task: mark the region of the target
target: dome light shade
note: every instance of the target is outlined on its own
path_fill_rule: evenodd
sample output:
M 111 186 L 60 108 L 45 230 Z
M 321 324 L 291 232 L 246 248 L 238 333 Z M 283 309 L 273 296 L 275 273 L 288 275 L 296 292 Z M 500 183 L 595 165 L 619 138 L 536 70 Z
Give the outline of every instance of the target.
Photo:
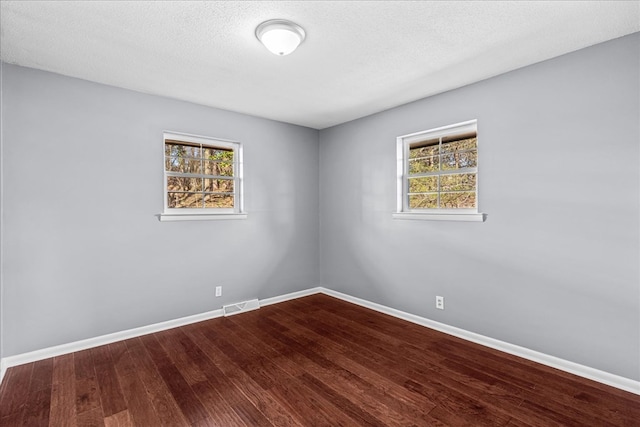
M 256 36 L 264 45 L 268 50 L 277 55 L 283 56 L 289 54 L 295 50 L 305 38 L 305 32 L 303 28 L 296 24 L 286 20 L 277 19 L 264 22 L 256 28 Z

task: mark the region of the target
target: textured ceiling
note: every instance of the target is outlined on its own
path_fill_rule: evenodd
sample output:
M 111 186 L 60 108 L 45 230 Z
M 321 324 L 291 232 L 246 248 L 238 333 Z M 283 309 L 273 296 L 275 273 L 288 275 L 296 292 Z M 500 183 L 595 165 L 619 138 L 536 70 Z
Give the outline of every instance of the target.
M 607 40 L 640 31 L 640 1 L 294 1 L 152 1 L 43 1 L 0 1 L 0 56 L 3 61 L 130 89 L 320 129 L 461 86 Z M 266 50 L 254 36 L 256 26 L 267 19 L 290 19 L 303 27 L 308 36 L 298 50 L 286 57 L 277 57 Z

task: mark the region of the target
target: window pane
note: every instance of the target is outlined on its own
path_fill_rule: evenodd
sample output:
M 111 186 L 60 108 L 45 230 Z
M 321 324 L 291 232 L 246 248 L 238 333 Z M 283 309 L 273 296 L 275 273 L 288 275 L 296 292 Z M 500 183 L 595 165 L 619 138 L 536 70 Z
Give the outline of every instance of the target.
M 168 208 L 202 208 L 203 202 L 203 194 L 199 193 L 182 193 L 168 192 L 167 194 L 168 200 L 167 204 Z
M 183 138 L 176 134 L 164 133 L 164 150 L 166 197 L 166 208 L 171 209 L 200 210 L 204 209 L 229 211 L 234 209 L 236 197 L 240 197 L 239 190 L 235 185 L 236 179 L 241 178 L 236 155 L 240 153 L 240 144 L 187 135 Z
M 173 143 L 165 143 L 165 155 L 168 156 L 187 157 L 191 157 L 200 158 L 201 154 L 201 149 L 199 146 L 195 146 L 183 144 Z
M 440 208 L 448 209 L 459 208 L 474 208 L 476 204 L 476 198 L 475 192 L 459 192 L 455 193 L 441 193 L 440 200 Z
M 234 189 L 234 180 L 218 179 L 204 179 L 204 192 L 216 192 L 233 193 Z
M 450 142 L 446 142 L 443 140 L 442 148 L 442 152 L 453 152 L 465 150 L 471 150 L 477 148 L 477 138 L 473 137 L 473 138 L 464 139 Z
M 433 192 L 438 190 L 438 176 L 428 176 L 430 177 L 414 178 L 409 178 L 409 193 L 418 193 Z
M 223 176 L 233 176 L 233 162 L 229 161 L 212 161 L 204 160 L 203 163 L 204 171 L 202 172 L 206 175 Z
M 399 154 L 404 162 L 398 162 L 398 176 L 399 184 L 398 201 L 403 210 L 445 210 L 477 210 L 477 174 L 478 160 L 477 121 L 472 120 L 465 122 L 433 129 L 400 137 L 398 141 Z
M 169 177 L 167 177 L 167 191 L 184 191 L 193 192 L 202 191 L 202 179 L 200 178 Z
M 205 208 L 234 208 L 234 196 L 230 195 L 206 194 L 205 193 L 204 198 Z
M 441 155 L 442 170 L 452 170 L 456 169 L 465 168 L 477 167 L 477 151 L 473 151 L 465 152 L 455 152 Z
M 186 162 L 187 161 L 183 158 L 173 157 L 166 157 L 165 160 L 165 170 L 168 171 L 177 171 L 181 169 Z
M 433 157 L 429 157 L 409 160 L 409 174 L 414 174 L 426 172 L 431 172 L 439 170 L 439 159 L 438 155 Z
M 475 191 L 476 185 L 476 174 L 454 174 L 452 175 L 442 175 L 440 178 L 441 191 L 461 191 L 468 190 Z
M 228 149 L 215 148 L 211 147 L 203 147 L 203 158 L 210 160 L 223 160 L 233 162 L 233 151 Z
M 188 159 L 177 157 L 169 157 L 165 159 L 165 167 L 167 171 L 177 172 L 184 173 L 201 173 L 201 161 L 199 160 Z
M 411 144 L 409 151 L 409 159 L 413 159 L 421 157 L 429 157 L 434 156 L 439 154 L 439 139 L 433 139 L 431 140 L 423 141 Z
M 409 208 L 437 208 L 437 194 L 425 194 L 409 195 Z

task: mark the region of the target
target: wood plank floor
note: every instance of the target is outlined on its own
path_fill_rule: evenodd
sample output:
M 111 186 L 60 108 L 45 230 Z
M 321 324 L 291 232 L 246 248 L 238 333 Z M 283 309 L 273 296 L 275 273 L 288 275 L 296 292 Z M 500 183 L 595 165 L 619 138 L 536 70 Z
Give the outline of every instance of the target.
M 640 396 L 622 391 L 381 314 L 323 295 L 313 295 L 227 318 L 220 318 L 8 369 L 0 390 L 0 425 L 5 426 L 243 426 L 640 426 Z

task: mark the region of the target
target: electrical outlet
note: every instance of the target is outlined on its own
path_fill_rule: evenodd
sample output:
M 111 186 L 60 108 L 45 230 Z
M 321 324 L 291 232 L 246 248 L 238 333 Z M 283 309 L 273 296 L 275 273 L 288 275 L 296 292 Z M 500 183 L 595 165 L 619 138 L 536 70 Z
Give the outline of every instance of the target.
M 216 286 L 215 291 L 215 296 L 218 297 L 222 296 L 222 286 Z
M 436 296 L 436 308 L 439 309 L 444 310 L 444 297 L 440 296 Z

